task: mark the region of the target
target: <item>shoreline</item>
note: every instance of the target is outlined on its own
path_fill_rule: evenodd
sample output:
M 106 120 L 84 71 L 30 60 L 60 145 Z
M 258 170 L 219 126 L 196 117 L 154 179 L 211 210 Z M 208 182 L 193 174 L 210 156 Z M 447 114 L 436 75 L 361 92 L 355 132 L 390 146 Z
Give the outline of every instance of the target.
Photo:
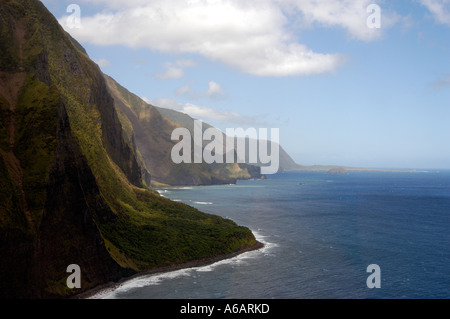
M 262 243 L 256 240 L 256 244 L 250 247 L 245 248 L 229 254 L 224 254 L 213 257 L 205 258 L 184 263 L 161 267 L 151 269 L 142 271 L 130 276 L 121 278 L 118 282 L 111 282 L 100 285 L 89 290 L 73 296 L 69 299 L 88 299 L 105 290 L 114 290 L 119 287 L 124 283 L 133 279 L 144 276 L 148 275 L 159 274 L 167 273 L 183 269 L 195 268 L 214 264 L 220 261 L 233 258 L 247 252 L 259 250 L 266 246 Z

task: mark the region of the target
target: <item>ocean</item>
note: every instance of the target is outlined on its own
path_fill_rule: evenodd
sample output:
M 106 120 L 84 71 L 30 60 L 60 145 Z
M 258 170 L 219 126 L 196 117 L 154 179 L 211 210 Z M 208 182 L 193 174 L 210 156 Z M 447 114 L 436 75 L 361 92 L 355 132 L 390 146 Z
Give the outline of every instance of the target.
M 205 212 L 223 216 L 251 229 L 259 241 L 266 245 L 263 249 L 246 253 L 211 265 L 139 277 L 125 282 L 115 289 L 100 292 L 93 298 L 172 299 L 359 299 L 427 299 L 450 298 L 450 171 L 431 171 L 426 173 L 412 172 L 350 172 L 344 175 L 332 175 L 325 172 L 289 172 L 271 175 L 265 180 L 240 181 L 235 185 L 192 187 L 158 190 L 163 196 L 192 205 Z M 372 274 L 366 267 L 374 264 L 379 266 L 377 278 L 381 288 L 369 288 L 367 281 Z

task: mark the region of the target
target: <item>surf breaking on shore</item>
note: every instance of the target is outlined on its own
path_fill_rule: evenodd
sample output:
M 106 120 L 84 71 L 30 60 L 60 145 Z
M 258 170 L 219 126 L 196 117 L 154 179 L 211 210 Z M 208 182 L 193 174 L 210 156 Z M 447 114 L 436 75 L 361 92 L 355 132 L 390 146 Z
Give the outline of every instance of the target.
M 238 263 L 242 260 L 255 257 L 254 254 L 263 253 L 276 245 L 269 243 L 264 240 L 264 236 L 257 231 L 252 231 L 257 241 L 256 245 L 230 254 L 197 260 L 192 261 L 184 264 L 164 267 L 141 272 L 130 277 L 124 278 L 121 281 L 107 284 L 97 287 L 73 297 L 79 299 L 115 299 L 118 293 L 129 291 L 129 290 L 158 284 L 167 279 L 171 279 L 185 276 L 189 276 L 192 272 L 197 271 L 203 272 L 212 271 L 218 266 L 233 263 Z

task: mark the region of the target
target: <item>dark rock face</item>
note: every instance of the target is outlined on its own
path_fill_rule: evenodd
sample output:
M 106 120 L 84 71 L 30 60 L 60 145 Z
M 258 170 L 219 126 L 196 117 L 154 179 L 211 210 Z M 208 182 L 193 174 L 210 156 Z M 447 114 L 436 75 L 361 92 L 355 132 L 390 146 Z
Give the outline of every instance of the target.
M 138 187 L 142 187 L 142 178 L 141 169 L 136 159 L 135 154 L 131 146 L 125 143 L 123 136 L 121 124 L 114 107 L 114 101 L 108 91 L 103 76 L 98 79 L 99 83 L 99 90 L 96 95 L 97 95 L 95 103 L 98 107 L 101 114 L 103 138 L 103 142 L 110 156 L 125 174 L 130 182 Z
M 23 47 L 33 31 L 31 24 L 25 23 L 18 7 L 32 5 L 34 10 L 46 10 L 39 2 L 13 1 L 4 7 L 5 11 L 1 12 L 2 23 L 10 37 L 3 38 L 2 45 L 9 48 L 11 55 L 6 62 L 13 61 L 2 75 L 0 98 L 0 125 L 3 129 L 0 159 L 0 201 L 4 202 L 0 207 L 0 298 L 32 298 L 61 297 L 73 295 L 74 291 L 66 290 L 65 280 L 70 274 L 66 273 L 67 265 L 76 264 L 81 267 L 81 292 L 105 282 L 114 281 L 135 272 L 118 265 L 108 253 L 97 223 L 114 223 L 116 216 L 101 195 L 96 179 L 71 130 L 71 124 L 64 104 L 58 96 L 58 85 L 51 79 L 48 51 L 44 47 L 32 58 L 27 57 L 26 69 L 22 67 L 24 58 Z M 112 98 L 108 93 L 102 76 L 99 71 L 90 83 L 92 107 L 97 107 L 100 111 L 102 123 L 103 141 L 110 156 L 134 185 L 142 186 L 141 169 L 136 161 L 133 151 L 123 140 L 120 123 L 115 112 Z M 82 67 L 74 50 L 61 41 L 61 49 L 64 53 L 60 64 L 74 77 L 82 77 Z M 46 153 L 33 154 L 30 150 L 35 147 L 31 138 L 46 140 L 39 151 Z M 39 126 L 31 127 L 25 117 L 31 117 Z M 33 95 L 32 105 L 23 98 L 28 95 Z M 31 178 L 39 173 L 38 184 Z M 36 95 L 36 90 L 42 97 Z M 34 164 L 39 161 L 39 167 Z
M 38 0 L 0 0 L 0 49 L 6 49 L 5 54 L 0 54 L 0 298 L 58 298 L 69 297 L 95 287 L 133 274 L 140 270 L 176 264 L 236 251 L 254 245 L 256 241 L 251 231 L 228 220 L 205 214 L 184 204 L 172 202 L 143 187 L 150 184 L 150 174 L 140 161 L 138 139 L 123 123 L 100 70 L 62 29 L 58 22 Z M 77 264 L 81 270 L 81 289 L 68 289 L 66 282 L 68 277 L 67 266 Z M 158 120 L 152 132 L 158 137 Z
M 29 297 L 34 296 L 33 277 L 30 271 L 30 265 L 33 265 L 34 245 L 34 239 L 32 235 L 25 233 L 18 229 L 7 229 L 9 230 L 0 231 L 0 255 L 3 258 L 8 258 L 7 262 L 0 262 L 0 299 L 12 298 Z
M 89 97 L 89 103 L 92 108 L 98 108 L 101 118 L 102 136 L 103 144 L 111 158 L 125 174 L 129 181 L 136 186 L 142 187 L 142 176 L 140 166 L 136 160 L 135 154 L 133 151 L 133 146 L 128 145 L 124 140 L 121 124 L 114 106 L 114 101 L 107 89 L 105 81 L 100 70 L 85 70 L 92 78 L 92 83 L 89 89 L 91 93 Z M 82 66 L 78 59 L 77 55 L 72 48 L 66 47 L 62 63 L 72 76 L 78 78 L 83 78 Z
M 95 221 L 99 220 L 104 223 L 114 222 L 115 216 L 100 195 L 95 179 L 85 159 L 71 135 L 69 121 L 64 106 L 61 105 L 58 118 L 57 141 L 54 160 L 49 177 L 45 210 L 39 230 L 38 248 L 35 261 L 39 266 L 39 274 L 45 274 L 46 281 L 52 283 L 67 277 L 66 268 L 71 264 L 80 265 L 81 271 L 82 287 L 80 292 L 102 283 L 117 280 L 130 272 L 123 269 L 111 258 L 106 249 Z M 56 295 L 56 292 L 52 292 L 51 287 L 47 287 L 44 297 Z M 43 281 L 42 285 L 47 285 Z
M 96 222 L 108 223 L 114 221 L 116 217 L 101 196 L 95 178 L 71 134 L 70 125 L 64 105 L 59 107 L 54 158 L 49 175 L 44 213 L 39 228 L 36 233 L 12 229 L 0 232 L 0 253 L 3 258 L 8 257 L 8 263 L 0 262 L 0 298 L 42 298 L 63 297 L 66 293 L 60 290 L 62 280 L 71 274 L 66 273 L 67 265 L 76 264 L 81 267 L 81 288 L 76 292 L 82 292 L 102 283 L 114 281 L 134 273 L 133 271 L 120 267 L 111 257 L 107 251 Z

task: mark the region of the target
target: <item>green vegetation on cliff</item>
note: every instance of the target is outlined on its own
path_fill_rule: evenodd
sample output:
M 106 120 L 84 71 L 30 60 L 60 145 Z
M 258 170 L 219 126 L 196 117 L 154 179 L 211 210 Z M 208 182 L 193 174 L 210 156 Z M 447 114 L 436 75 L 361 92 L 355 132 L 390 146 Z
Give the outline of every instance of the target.
M 82 292 L 101 284 L 119 279 L 139 271 L 232 253 L 255 245 L 256 241 L 250 230 L 224 218 L 206 214 L 186 205 L 170 201 L 148 188 L 151 169 L 146 163 L 136 140 L 135 128 L 123 110 L 119 110 L 102 73 L 75 41 L 67 35 L 39 0 L 0 0 L 0 116 L 0 297 L 65 297 Z M 74 263 L 80 265 L 82 272 L 82 290 L 71 290 L 66 287 L 67 266 Z M 155 117 L 155 113 L 148 116 L 155 118 L 152 138 L 162 140 L 158 129 L 173 126 L 167 119 Z

